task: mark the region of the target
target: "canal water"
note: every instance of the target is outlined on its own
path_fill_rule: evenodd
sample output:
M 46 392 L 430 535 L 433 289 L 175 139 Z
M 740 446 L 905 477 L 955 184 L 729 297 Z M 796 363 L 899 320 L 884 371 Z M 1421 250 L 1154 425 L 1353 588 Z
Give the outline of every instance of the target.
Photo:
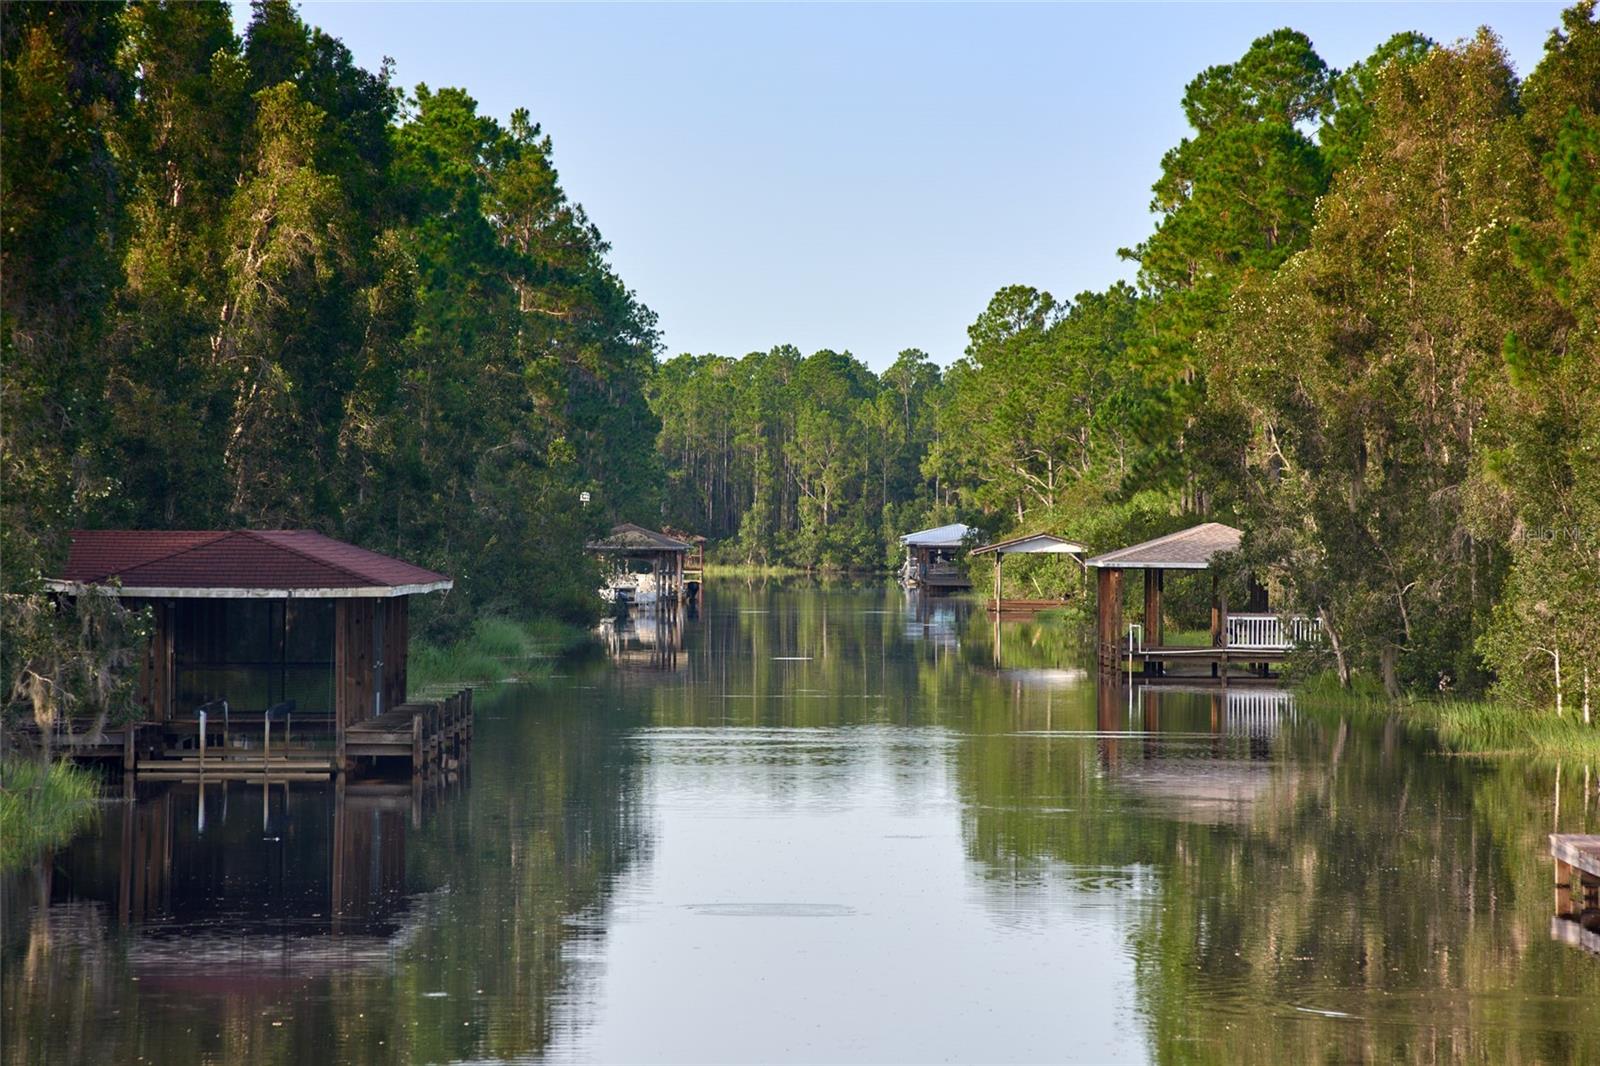
M 37 866 L 5 876 L 0 1033 L 5 1063 L 287 1063 L 491 1060 L 723 1062 L 1600 1062 L 1600 959 L 1553 939 L 1548 831 L 1600 832 L 1584 769 L 1449 758 L 1383 720 L 1354 720 L 1275 691 L 1100 691 L 1061 632 L 1018 622 L 1001 630 L 956 600 L 924 605 L 890 586 L 753 583 L 712 581 L 697 617 L 605 633 L 604 654 L 539 683 L 479 690 L 475 751 L 460 778 L 417 794 L 310 785 L 156 786 L 108 802 L 95 828 Z

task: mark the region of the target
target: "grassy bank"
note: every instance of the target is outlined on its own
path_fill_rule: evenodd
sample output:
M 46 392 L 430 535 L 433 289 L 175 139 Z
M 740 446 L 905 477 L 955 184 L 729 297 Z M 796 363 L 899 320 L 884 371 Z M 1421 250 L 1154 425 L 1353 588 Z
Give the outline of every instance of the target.
M 703 575 L 708 578 L 760 578 L 814 576 L 825 572 L 786 565 L 771 565 L 736 563 L 713 563 L 707 562 Z M 842 572 L 833 570 L 833 576 Z
M 36 759 L 8 758 L 0 761 L 0 870 L 8 870 L 30 862 L 44 849 L 64 844 L 96 817 L 99 786 L 94 773 L 60 761 L 43 767 Z
M 1559 718 L 1553 708 L 1538 710 L 1495 701 L 1441 697 L 1407 697 L 1391 700 L 1376 683 L 1357 678 L 1350 689 L 1341 689 L 1331 674 L 1318 674 L 1295 683 L 1295 691 L 1309 704 L 1376 716 L 1396 715 L 1408 726 L 1433 732 L 1448 751 L 1489 756 L 1527 756 L 1568 760 L 1600 760 L 1600 722 L 1584 725 L 1580 709 L 1570 708 Z
M 414 639 L 409 652 L 408 687 L 413 695 L 436 693 L 463 685 L 530 679 L 550 674 L 557 659 L 590 643 L 592 637 L 585 628 L 552 619 L 517 621 L 501 618 L 480 618 L 469 637 L 443 646 Z

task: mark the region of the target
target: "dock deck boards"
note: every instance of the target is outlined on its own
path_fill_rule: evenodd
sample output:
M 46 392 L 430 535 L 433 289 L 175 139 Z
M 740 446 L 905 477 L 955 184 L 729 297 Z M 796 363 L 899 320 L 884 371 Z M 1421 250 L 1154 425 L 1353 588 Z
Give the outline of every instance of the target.
M 1590 878 L 1600 880 L 1600 835 L 1558 834 L 1549 835 L 1551 855 L 1557 862 Z
M 1552 938 L 1600 956 L 1600 835 L 1564 834 L 1554 833 L 1549 836 L 1550 850 L 1554 865 L 1555 903 L 1550 929 Z
M 465 757 L 473 734 L 472 691 L 469 687 L 443 699 L 406 701 L 375 717 L 348 725 L 340 739 L 328 720 L 309 717 L 312 728 L 289 731 L 287 722 L 274 729 L 270 741 L 250 728 L 251 716 L 234 715 L 231 731 L 210 719 L 202 737 L 197 718 L 109 726 L 92 742 L 86 735 L 61 733 L 56 743 L 77 758 L 122 758 L 123 770 L 158 779 L 260 779 L 326 778 L 356 767 L 354 759 L 402 761 L 415 775 L 456 768 Z M 309 732 L 324 742 L 308 746 L 302 738 Z M 264 719 L 257 713 L 252 722 L 259 727 Z M 223 734 L 224 743 L 216 743 L 216 734 Z

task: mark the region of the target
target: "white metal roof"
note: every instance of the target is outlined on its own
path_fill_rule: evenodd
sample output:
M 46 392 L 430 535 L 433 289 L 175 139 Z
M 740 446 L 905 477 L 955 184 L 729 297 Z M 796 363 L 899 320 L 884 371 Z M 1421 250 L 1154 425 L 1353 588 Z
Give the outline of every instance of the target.
M 1031 535 L 1021 536 L 990 544 L 974 549 L 973 555 L 993 553 L 1002 554 L 1037 554 L 1044 553 L 1082 555 L 1086 550 L 1083 546 L 1053 534 L 1042 533 Z
M 953 523 L 904 535 L 899 538 L 901 543 L 907 546 L 950 548 L 960 547 L 971 530 L 969 526 L 959 523 Z

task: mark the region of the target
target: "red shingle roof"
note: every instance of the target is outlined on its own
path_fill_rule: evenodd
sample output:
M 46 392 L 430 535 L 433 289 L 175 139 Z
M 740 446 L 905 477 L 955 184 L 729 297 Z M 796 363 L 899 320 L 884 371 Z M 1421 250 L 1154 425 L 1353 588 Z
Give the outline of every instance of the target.
M 229 590 L 268 595 L 303 590 L 329 590 L 330 595 L 383 596 L 450 588 L 451 582 L 444 575 L 307 530 L 250 531 L 102 531 L 75 531 L 61 584 L 102 584 L 118 578 L 126 595 L 145 590 L 189 590 L 191 594 Z

